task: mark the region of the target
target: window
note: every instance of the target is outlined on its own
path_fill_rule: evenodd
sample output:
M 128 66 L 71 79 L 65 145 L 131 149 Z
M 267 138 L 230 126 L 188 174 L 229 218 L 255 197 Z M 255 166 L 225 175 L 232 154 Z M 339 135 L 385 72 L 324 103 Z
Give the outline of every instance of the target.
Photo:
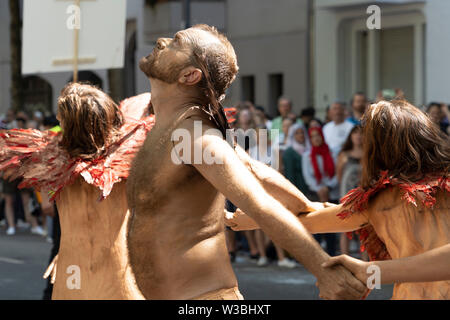
M 253 103 L 255 102 L 255 81 L 254 76 L 243 76 L 241 79 L 242 88 L 241 99 L 243 101 L 249 101 Z
M 283 94 L 283 74 L 270 74 L 269 77 L 269 111 L 273 117 L 274 116 L 277 115 L 277 106 L 278 100 Z

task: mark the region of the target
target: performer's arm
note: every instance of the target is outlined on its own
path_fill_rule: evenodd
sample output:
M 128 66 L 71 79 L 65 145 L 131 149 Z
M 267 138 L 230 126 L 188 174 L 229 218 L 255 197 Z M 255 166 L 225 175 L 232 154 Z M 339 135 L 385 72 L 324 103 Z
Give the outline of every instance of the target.
M 355 213 L 343 219 L 338 216 L 345 208 L 341 205 L 336 206 L 330 207 L 309 213 L 300 215 L 298 218 L 307 229 L 310 232 L 314 234 L 319 233 L 337 233 L 354 231 L 362 228 L 368 224 L 367 210 L 359 213 Z
M 368 221 L 366 212 L 356 213 L 344 219 L 338 218 L 338 214 L 343 211 L 342 205 L 336 206 L 326 203 L 324 205 L 329 207 L 313 212 L 299 215 L 298 218 L 306 229 L 311 233 L 336 233 L 354 231 L 359 229 L 367 225 Z M 226 213 L 225 218 L 225 223 L 235 231 L 250 230 L 258 229 L 260 228 L 257 222 L 238 208 L 235 213 Z
M 357 276 L 360 281 L 366 283 L 368 278 L 373 272 L 368 273 L 368 269 L 372 264 L 380 267 L 381 283 L 386 284 L 398 282 L 424 282 L 450 280 L 450 243 L 443 246 L 426 252 L 419 255 L 399 259 L 373 262 L 367 262 L 356 259 L 346 255 L 330 258 L 330 260 L 324 264 L 324 268 L 341 264 L 351 271 Z
M 260 229 L 260 226 L 249 216 L 243 212 L 239 208 L 234 212 L 229 212 L 225 210 L 225 217 L 224 221 L 227 226 L 231 228 L 235 231 L 243 231 Z
M 204 134 L 202 137 L 195 139 L 193 149 L 204 150 L 214 155 L 216 161 L 210 164 L 205 161 L 199 164 L 194 163 L 194 167 L 216 188 L 237 206 L 243 210 L 258 223 L 267 235 L 276 243 L 287 250 L 311 272 L 318 278 L 318 283 L 322 297 L 343 299 L 347 298 L 358 299 L 362 297 L 366 291 L 366 287 L 349 273 L 345 268 L 335 269 L 325 269 L 321 266 L 329 257 L 294 215 L 268 193 L 264 189 L 255 177 L 242 162 L 227 142 L 218 136 Z M 328 274 L 325 270 L 332 271 Z
M 302 212 L 310 212 L 324 208 L 323 207 L 322 203 L 312 202 L 288 180 L 277 171 L 261 162 L 253 159 L 240 147 L 236 146 L 235 151 L 239 158 L 261 184 L 266 191 L 268 193 L 274 198 L 284 205 L 287 209 L 296 215 Z

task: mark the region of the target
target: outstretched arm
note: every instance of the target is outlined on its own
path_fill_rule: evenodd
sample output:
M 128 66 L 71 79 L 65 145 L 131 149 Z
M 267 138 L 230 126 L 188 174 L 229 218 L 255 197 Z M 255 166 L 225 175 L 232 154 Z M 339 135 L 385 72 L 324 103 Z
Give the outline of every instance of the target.
M 302 223 L 307 229 L 310 232 L 314 234 L 319 233 L 337 233 L 354 231 L 365 227 L 368 223 L 368 217 L 367 210 L 359 213 L 355 213 L 343 219 L 337 216 L 345 210 L 342 204 L 337 206 L 330 207 L 310 213 L 300 215 L 299 218 Z
M 345 268 L 329 270 L 333 272 L 328 273 L 321 267 L 322 263 L 328 260 L 328 256 L 302 225 L 297 218 L 278 201 L 268 194 L 254 176 L 242 162 L 227 142 L 218 136 L 205 134 L 201 137 L 194 140 L 194 148 L 207 151 L 214 155 L 215 161 L 212 163 L 204 161 L 200 164 L 194 164 L 195 168 L 216 188 L 257 222 L 269 237 L 275 242 L 287 250 L 311 272 L 318 278 L 318 285 L 321 291 L 321 297 L 340 299 L 346 298 L 357 299 L 362 297 L 366 291 L 366 287 L 349 273 Z
M 298 218 L 309 232 L 314 234 L 319 233 L 335 233 L 355 231 L 367 225 L 368 221 L 366 212 L 356 213 L 342 220 L 338 215 L 340 213 L 344 210 L 342 205 L 337 206 L 329 203 L 323 203 L 326 208 L 313 212 L 299 215 Z M 260 227 L 256 221 L 239 209 L 234 213 L 226 212 L 225 217 L 225 224 L 236 231 L 260 229 Z
M 327 267 L 341 264 L 352 272 L 361 281 L 366 283 L 369 275 L 367 270 L 372 264 L 380 267 L 381 283 L 386 284 L 398 282 L 424 282 L 450 280 L 450 243 L 443 246 L 426 252 L 419 255 L 399 259 L 373 262 L 367 262 L 356 259 L 346 255 L 331 258 L 322 266 Z
M 310 212 L 321 209 L 324 207 L 321 203 L 312 202 L 286 178 L 277 171 L 261 162 L 253 159 L 240 147 L 236 146 L 235 151 L 239 158 L 263 187 L 265 191 L 282 204 L 290 211 L 296 215 L 300 213 Z

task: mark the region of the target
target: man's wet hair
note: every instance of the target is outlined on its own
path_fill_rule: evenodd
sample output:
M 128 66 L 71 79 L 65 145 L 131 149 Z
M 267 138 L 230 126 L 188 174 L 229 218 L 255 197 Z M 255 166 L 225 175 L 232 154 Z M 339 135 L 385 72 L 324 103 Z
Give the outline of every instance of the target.
M 220 43 L 212 43 L 205 47 L 200 42 L 192 41 L 193 51 L 192 64 L 203 72 L 203 77 L 199 84 L 199 86 L 203 93 L 210 110 L 205 110 L 212 113 L 214 119 L 225 138 L 226 130 L 230 128 L 221 103 L 225 96 L 226 91 L 235 79 L 239 69 L 235 52 L 233 47 L 225 35 L 221 34 L 216 28 L 203 24 L 199 24 L 192 27 L 210 33 L 218 39 Z

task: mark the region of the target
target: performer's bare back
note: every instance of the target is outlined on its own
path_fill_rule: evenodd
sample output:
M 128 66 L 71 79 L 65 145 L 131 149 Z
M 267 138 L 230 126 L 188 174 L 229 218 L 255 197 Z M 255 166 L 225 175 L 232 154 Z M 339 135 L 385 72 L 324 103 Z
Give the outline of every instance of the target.
M 109 197 L 102 201 L 98 201 L 101 192 L 95 187 L 86 183 L 80 176 L 73 184 L 65 187 L 59 196 L 57 202 L 61 227 L 61 237 L 58 257 L 56 278 L 51 299 L 113 299 L 117 300 L 126 299 L 144 299 L 137 287 L 129 264 L 126 243 L 127 226 L 130 215 L 126 198 L 125 182 L 116 183 Z
M 171 125 L 162 125 L 157 121 L 146 141 L 136 157 L 127 182 L 128 201 L 132 212 L 128 237 L 130 261 L 139 288 L 146 299 L 194 299 L 209 293 L 238 287 L 237 281 L 231 266 L 226 246 L 223 221 L 224 197 L 192 166 L 185 164 L 177 165 L 171 160 L 172 143 L 171 134 L 181 120 L 192 121 L 204 118 L 199 112 L 192 118 L 186 120 L 186 115 L 177 115 L 170 121 L 165 121 Z M 209 119 L 203 119 L 205 124 Z

